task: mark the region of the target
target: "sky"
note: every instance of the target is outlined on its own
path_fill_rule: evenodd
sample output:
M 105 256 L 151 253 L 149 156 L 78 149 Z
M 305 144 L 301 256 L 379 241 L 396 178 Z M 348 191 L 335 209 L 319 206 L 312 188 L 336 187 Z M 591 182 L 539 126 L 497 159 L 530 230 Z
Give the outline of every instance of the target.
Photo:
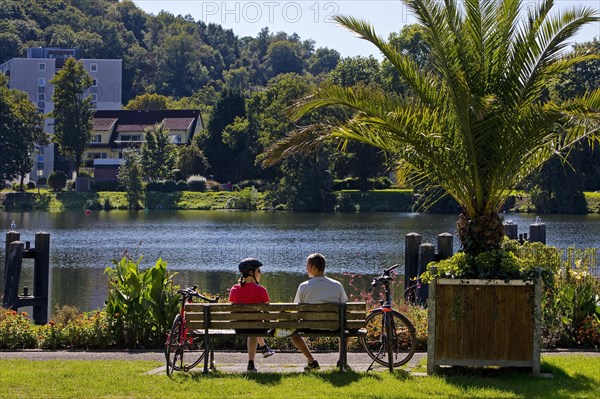
M 342 56 L 367 56 L 372 55 L 380 59 L 378 51 L 372 44 L 354 37 L 353 34 L 336 24 L 330 17 L 336 14 L 344 14 L 364 19 L 374 25 L 377 33 L 386 39 L 391 32 L 399 32 L 404 25 L 416 22 L 400 0 L 338 0 L 334 1 L 308 0 L 224 0 L 203 1 L 197 0 L 133 0 L 137 5 L 146 12 L 157 15 L 162 9 L 176 15 L 191 15 L 194 20 L 220 24 L 227 29 L 231 29 L 238 37 L 249 36 L 255 37 L 262 28 L 267 27 L 273 33 L 283 31 L 289 34 L 297 33 L 302 40 L 313 39 L 316 44 L 315 48 L 326 47 L 339 51 Z M 556 0 L 555 10 L 563 10 L 579 5 L 586 5 L 600 10 L 600 0 Z M 575 43 L 589 41 L 600 36 L 600 22 L 587 25 L 574 39 Z M 524 0 L 533 4 L 539 0 Z

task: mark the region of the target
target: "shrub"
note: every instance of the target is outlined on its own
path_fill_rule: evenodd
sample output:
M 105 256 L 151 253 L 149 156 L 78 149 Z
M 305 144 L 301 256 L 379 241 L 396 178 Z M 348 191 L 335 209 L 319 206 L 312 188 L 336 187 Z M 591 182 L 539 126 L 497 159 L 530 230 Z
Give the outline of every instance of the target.
M 593 316 L 587 316 L 582 322 L 579 327 L 577 331 L 577 343 L 582 346 L 586 348 L 600 349 L 600 322 L 598 318 Z
M 39 177 L 38 177 L 37 181 L 37 185 L 40 186 L 46 185 L 47 183 L 47 178 L 43 176 Z
M 124 257 L 119 261 L 113 260 L 114 267 L 109 267 L 104 271 L 108 276 L 108 283 L 109 289 L 106 304 L 107 321 L 110 328 L 118 345 L 131 348 L 138 347 L 157 347 L 164 343 L 164 338 L 177 311 L 179 298 L 177 294 L 177 288 L 172 281 L 173 276 L 166 269 L 167 263 L 160 258 L 153 267 L 143 271 L 139 267 L 141 260 L 134 262 Z
M 106 312 L 101 311 L 79 314 L 76 308 L 65 306 L 57 314 L 56 321 L 52 320 L 46 325 L 39 327 L 39 347 L 46 349 L 100 349 L 105 348 L 113 344 L 113 338 L 109 326 Z
M 219 182 L 212 180 L 207 180 L 207 190 L 216 192 L 221 191 L 221 185 Z
M 184 181 L 185 179 L 184 175 L 180 169 L 174 169 L 172 175 L 173 180 L 178 181 L 176 182 Z
M 73 306 L 65 305 L 61 307 L 57 306 L 56 309 L 56 314 L 54 319 L 57 324 L 66 325 L 75 320 L 79 317 L 80 313 L 78 309 Z
M 391 181 L 388 177 L 384 176 L 380 176 L 380 177 L 373 178 L 369 178 L 368 180 L 370 189 L 389 189 L 393 185 Z
M 333 182 L 333 188 L 335 191 L 346 190 L 359 190 L 360 188 L 360 183 L 359 178 L 355 177 L 348 177 L 344 179 L 334 179 Z
M 522 279 L 533 281 L 539 268 L 546 280 L 561 266 L 558 248 L 546 246 L 540 243 L 527 243 L 521 246 L 517 241 L 505 239 L 501 249 L 482 253 L 475 256 L 460 252 L 447 259 L 436 262 L 431 262 L 427 267 L 427 271 L 422 274 L 422 281 L 427 282 L 431 281 L 434 277 L 453 278 L 506 279 Z
M 256 210 L 260 197 L 258 191 L 253 187 L 249 187 L 237 192 L 232 193 L 231 197 L 228 199 L 225 207 L 228 209 Z
M 27 312 L 18 313 L 13 310 L 9 310 L 0 308 L 0 349 L 19 349 L 36 348 L 37 342 L 35 326 L 29 322 Z
M 191 191 L 198 192 L 202 192 L 206 191 L 207 187 L 207 180 L 205 177 L 197 175 L 192 175 L 194 176 L 190 176 L 187 180 L 188 189 Z
M 257 179 L 254 179 L 250 180 L 244 180 L 239 182 L 234 185 L 235 190 L 241 190 L 246 188 L 253 187 L 257 190 L 259 191 L 263 191 L 265 184 L 263 180 Z
M 27 189 L 32 190 L 36 188 L 36 183 L 32 181 L 29 181 L 27 184 Z
M 106 191 L 125 191 L 124 187 L 120 185 L 118 181 L 92 181 L 91 184 L 91 190 L 95 192 Z
M 178 186 L 176 182 L 172 180 L 163 180 L 161 181 L 149 182 L 146 186 L 146 191 L 153 191 L 157 192 L 170 193 L 178 191 Z
M 177 191 L 188 191 L 189 188 L 187 182 L 185 181 L 177 181 Z
M 65 173 L 59 170 L 58 171 L 54 171 L 50 173 L 49 177 L 47 182 L 49 187 L 52 191 L 59 191 L 63 190 L 66 186 L 67 182 L 67 177 Z

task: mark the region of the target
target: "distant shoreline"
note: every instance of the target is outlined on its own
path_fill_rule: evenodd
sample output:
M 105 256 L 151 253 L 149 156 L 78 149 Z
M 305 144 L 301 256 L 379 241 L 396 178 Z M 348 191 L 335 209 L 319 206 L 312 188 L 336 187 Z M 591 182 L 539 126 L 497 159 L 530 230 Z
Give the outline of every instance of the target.
M 0 193 L 0 209 L 7 211 L 51 211 L 74 210 L 127 210 L 127 202 L 124 192 L 106 191 L 81 193 L 69 191 L 53 192 L 45 190 L 34 190 L 22 192 L 4 191 Z M 419 202 L 420 197 L 408 189 L 391 189 L 387 190 L 375 190 L 362 192 L 357 190 L 343 190 L 333 192 L 336 199 L 332 209 L 322 209 L 326 212 L 424 212 Z M 266 193 L 258 193 L 257 202 L 245 207 L 234 207 L 240 201 L 229 201 L 239 192 L 233 191 L 200 192 L 182 191 L 169 193 L 155 192 L 146 192 L 145 207 L 138 209 L 202 210 L 236 209 L 241 210 L 287 210 L 281 206 L 273 208 L 265 205 L 264 198 Z M 535 208 L 526 194 L 510 195 L 503 212 L 536 213 Z M 425 212 L 455 214 L 460 211 L 451 200 L 441 200 Z M 600 213 L 600 193 L 592 192 L 585 192 L 588 214 Z

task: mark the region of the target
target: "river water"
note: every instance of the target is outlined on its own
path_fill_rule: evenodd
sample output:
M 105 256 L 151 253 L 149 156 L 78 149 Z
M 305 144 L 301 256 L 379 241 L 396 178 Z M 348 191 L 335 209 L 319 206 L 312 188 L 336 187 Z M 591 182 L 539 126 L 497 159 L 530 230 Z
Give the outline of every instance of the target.
M 51 287 L 50 292 L 51 310 L 57 305 L 75 305 L 83 312 L 103 307 L 107 290 L 104 269 L 112 264 L 112 259 L 119 259 L 126 253 L 135 259 L 143 255 L 142 266 L 151 266 L 159 257 L 167 261 L 169 270 L 176 272 L 175 281 L 182 286 L 197 284 L 205 292 L 227 296 L 227 289 L 237 280 L 237 263 L 244 257 L 256 257 L 264 263 L 263 285 L 268 288 L 272 301 L 291 301 L 298 284 L 306 278 L 304 266 L 306 256 L 316 251 L 326 255 L 328 275 L 341 279 L 350 295 L 356 295 L 367 288 L 372 277 L 384 267 L 396 263 L 404 264 L 404 237 L 413 231 L 421 234 L 424 242 L 435 242 L 438 234 L 448 232 L 455 235 L 456 215 L 436 215 L 412 213 L 303 213 L 219 211 L 95 211 L 88 215 L 82 211 L 17 213 L 0 211 L 3 249 L 6 232 L 14 221 L 23 241 L 33 241 L 36 231 L 50 232 Z M 600 248 L 600 215 L 541 215 L 547 229 L 547 244 L 565 248 L 569 246 Z M 519 233 L 528 232 L 537 215 L 511 214 L 504 217 L 519 225 Z M 24 260 L 20 286 L 32 286 L 32 260 Z M 0 257 L 0 272 L 4 271 L 4 257 Z M 458 250 L 458 241 L 455 237 L 454 246 Z M 2 281 L 0 292 L 5 289 Z

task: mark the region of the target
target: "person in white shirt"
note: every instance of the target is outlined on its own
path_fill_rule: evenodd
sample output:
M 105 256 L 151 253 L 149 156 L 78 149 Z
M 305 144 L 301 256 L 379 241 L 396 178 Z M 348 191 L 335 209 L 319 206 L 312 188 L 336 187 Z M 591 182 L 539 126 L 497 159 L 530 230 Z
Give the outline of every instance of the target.
M 341 283 L 326 276 L 325 275 L 325 257 L 319 253 L 315 253 L 307 256 L 306 269 L 309 280 L 300 284 L 297 290 L 294 301 L 296 303 L 307 303 L 311 304 L 326 303 L 345 303 L 349 300 Z M 305 368 L 306 371 L 320 369 L 319 365 L 312 355 L 305 341 L 302 336 L 292 335 L 291 339 L 294 344 L 307 358 L 308 364 Z

